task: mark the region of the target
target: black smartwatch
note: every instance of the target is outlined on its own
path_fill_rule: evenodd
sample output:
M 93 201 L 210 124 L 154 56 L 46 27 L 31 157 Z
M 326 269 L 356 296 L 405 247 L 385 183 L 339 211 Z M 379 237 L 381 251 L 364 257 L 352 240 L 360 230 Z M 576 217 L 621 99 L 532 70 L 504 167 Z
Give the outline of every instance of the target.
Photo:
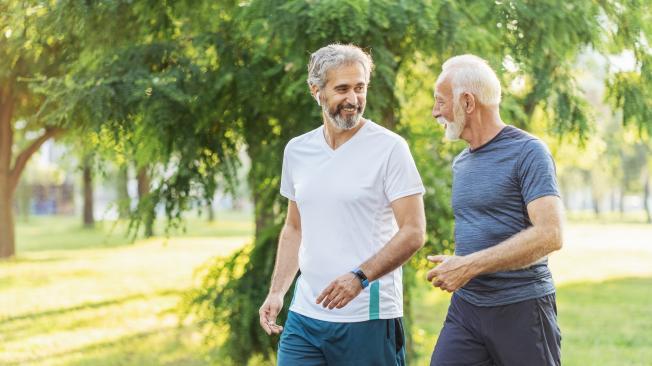
M 359 279 L 363 289 L 369 286 L 369 282 L 367 277 L 364 273 L 360 268 L 358 268 L 350 272 L 352 273 Z

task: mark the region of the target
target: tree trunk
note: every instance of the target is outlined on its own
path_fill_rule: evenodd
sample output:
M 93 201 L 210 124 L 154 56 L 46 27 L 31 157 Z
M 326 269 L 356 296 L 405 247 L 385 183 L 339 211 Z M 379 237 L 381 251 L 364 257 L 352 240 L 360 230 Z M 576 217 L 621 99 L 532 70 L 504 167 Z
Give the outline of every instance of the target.
M 129 217 L 130 209 L 130 199 L 128 189 L 128 183 L 129 179 L 128 174 L 128 165 L 124 165 L 119 168 L 118 174 L 117 189 L 117 196 L 118 214 L 120 219 L 126 219 Z
M 12 195 L 9 186 L 9 181 L 6 176 L 2 175 L 0 178 L 0 258 L 7 258 L 15 255 L 15 245 L 14 222 L 12 203 Z
M 143 202 L 146 198 L 150 191 L 150 178 L 147 171 L 147 167 L 143 167 L 138 170 L 137 177 L 139 202 Z M 155 207 L 148 207 L 145 213 L 144 222 L 144 236 L 147 238 L 154 236 L 154 227 L 153 229 L 155 218 Z
M 83 226 L 87 228 L 93 228 L 95 223 L 93 211 L 94 207 L 93 190 L 93 179 L 92 174 L 91 159 L 85 156 L 83 164 Z
M 206 205 L 206 208 L 208 212 L 207 215 L 208 215 L 207 220 L 210 223 L 214 222 L 215 218 L 215 215 L 214 210 L 212 204 L 212 202 L 208 202 Z
M 13 132 L 12 121 L 16 98 L 10 86 L 16 83 L 15 79 L 8 81 L 6 85 L 0 87 L 0 259 L 15 255 L 14 221 L 12 204 L 14 193 L 22 173 L 29 159 L 40 147 L 46 141 L 63 130 L 56 128 L 46 128 L 44 134 L 31 141 L 28 146 L 17 154 L 12 167 L 13 153 Z
M 11 182 L 12 173 L 11 168 L 13 140 L 13 131 L 11 123 L 14 105 L 14 99 L 10 87 L 0 88 L 0 258 L 5 258 L 13 256 L 15 252 L 14 222 L 12 204 L 13 190 Z

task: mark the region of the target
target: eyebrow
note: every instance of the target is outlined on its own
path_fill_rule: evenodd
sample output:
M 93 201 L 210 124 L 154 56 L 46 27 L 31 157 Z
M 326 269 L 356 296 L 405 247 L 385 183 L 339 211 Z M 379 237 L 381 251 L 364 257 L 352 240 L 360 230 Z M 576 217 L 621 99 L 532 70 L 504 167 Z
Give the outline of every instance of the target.
M 349 87 L 349 84 L 339 84 L 335 86 L 334 87 L 334 88 L 338 88 Z M 353 86 L 364 86 L 367 84 L 364 82 L 358 82 L 358 83 Z

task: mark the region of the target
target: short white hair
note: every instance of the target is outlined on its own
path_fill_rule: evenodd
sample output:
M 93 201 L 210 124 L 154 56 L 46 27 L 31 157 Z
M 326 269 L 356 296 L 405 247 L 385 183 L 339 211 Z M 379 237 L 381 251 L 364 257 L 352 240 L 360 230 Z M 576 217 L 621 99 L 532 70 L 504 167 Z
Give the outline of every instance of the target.
M 473 94 L 481 104 L 491 106 L 496 106 L 500 104 L 501 98 L 501 87 L 500 82 L 495 72 L 489 65 L 487 61 L 477 56 L 468 54 L 453 57 L 444 62 L 442 66 L 442 72 L 439 76 L 437 81 L 438 83 L 448 78 L 450 79 L 454 98 L 457 99 L 464 91 Z
M 326 75 L 330 69 L 358 62 L 363 66 L 367 83 L 369 82 L 371 72 L 373 68 L 373 62 L 371 56 L 360 48 L 354 45 L 350 44 L 345 45 L 341 44 L 330 44 L 312 53 L 310 59 L 308 66 L 308 75 L 307 82 L 309 86 L 316 85 L 319 89 L 323 89 L 327 82 Z

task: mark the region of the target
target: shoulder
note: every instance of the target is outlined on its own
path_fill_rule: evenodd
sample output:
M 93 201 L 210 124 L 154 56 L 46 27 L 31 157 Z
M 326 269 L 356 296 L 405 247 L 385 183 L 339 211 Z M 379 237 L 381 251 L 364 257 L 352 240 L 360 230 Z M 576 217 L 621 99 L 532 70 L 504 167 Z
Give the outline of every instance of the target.
M 301 149 L 314 143 L 315 143 L 316 139 L 322 131 L 323 126 L 314 129 L 301 135 L 295 137 L 289 140 L 285 147 L 285 153 L 287 154 Z
M 506 129 L 505 137 L 511 141 L 517 149 L 521 152 L 521 156 L 529 155 L 533 153 L 538 154 L 545 154 L 550 155 L 550 151 L 544 141 L 530 133 L 513 126 L 507 126 Z
M 392 147 L 398 144 L 402 144 L 404 146 L 408 146 L 407 141 L 403 137 L 396 133 L 370 120 L 366 120 L 366 134 L 370 142 L 371 140 L 375 144 L 381 144 Z

